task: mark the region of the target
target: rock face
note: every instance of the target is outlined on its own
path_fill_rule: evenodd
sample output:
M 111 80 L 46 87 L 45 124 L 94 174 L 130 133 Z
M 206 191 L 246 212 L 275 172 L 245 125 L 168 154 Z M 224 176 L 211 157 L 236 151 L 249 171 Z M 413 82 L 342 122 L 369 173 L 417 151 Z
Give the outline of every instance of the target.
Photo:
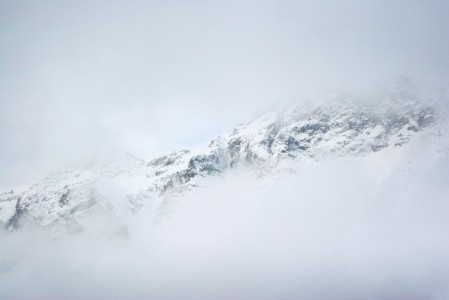
M 402 146 L 417 132 L 434 128 L 438 117 L 434 106 L 407 97 L 388 101 L 369 101 L 365 102 L 339 96 L 344 99 L 322 104 L 306 104 L 285 108 L 281 108 L 261 114 L 249 123 L 237 126 L 229 136 L 213 138 L 202 151 L 196 152 L 185 150 L 179 151 L 146 162 L 130 155 L 125 155 L 100 162 L 94 161 L 76 168 L 71 168 L 51 175 L 19 195 L 12 193 L 0 194 L 2 224 L 9 230 L 15 230 L 25 226 L 35 226 L 49 228 L 66 233 L 82 231 L 83 225 L 93 212 L 104 211 L 115 217 L 113 221 L 126 227 L 127 221 L 147 203 L 160 203 L 178 193 L 194 188 L 199 177 L 218 175 L 231 168 L 290 160 L 312 159 L 316 160 L 351 155 L 365 155 L 371 152 L 380 151 L 386 147 Z

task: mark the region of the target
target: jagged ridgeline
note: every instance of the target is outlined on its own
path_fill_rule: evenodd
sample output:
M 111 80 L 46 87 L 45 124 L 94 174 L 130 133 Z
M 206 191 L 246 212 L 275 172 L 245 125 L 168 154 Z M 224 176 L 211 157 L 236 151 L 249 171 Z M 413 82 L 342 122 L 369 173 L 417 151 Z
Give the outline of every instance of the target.
M 357 156 L 379 151 L 386 147 L 401 147 L 416 133 L 424 131 L 434 132 L 438 129 L 439 111 L 437 104 L 419 98 L 413 93 L 400 90 L 390 94 L 381 94 L 368 100 L 346 94 L 340 94 L 330 101 L 279 107 L 260 114 L 250 122 L 237 126 L 229 136 L 213 138 L 203 150 L 195 152 L 183 150 L 146 162 L 131 155 L 124 155 L 100 162 L 96 161 L 77 167 L 69 168 L 49 176 L 19 195 L 9 192 L 0 195 L 2 225 L 8 230 L 16 230 L 25 226 L 42 227 L 65 233 L 82 232 L 84 222 L 95 212 L 109 212 L 117 223 L 126 227 L 127 221 L 145 205 L 152 206 L 155 211 L 159 210 L 166 200 L 194 188 L 199 178 L 221 174 L 231 168 L 257 167 L 263 165 L 275 166 L 277 162 L 300 161 L 306 159 L 320 160 L 350 155 Z

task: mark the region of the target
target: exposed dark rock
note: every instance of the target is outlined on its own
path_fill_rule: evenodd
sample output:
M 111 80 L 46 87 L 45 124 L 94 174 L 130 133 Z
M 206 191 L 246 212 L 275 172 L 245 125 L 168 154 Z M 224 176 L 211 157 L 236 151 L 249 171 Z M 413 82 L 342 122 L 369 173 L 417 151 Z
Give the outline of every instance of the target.
M 148 166 L 156 166 L 163 165 L 167 159 L 167 156 L 163 156 L 158 158 L 157 158 L 150 161 L 147 165 Z
M 21 198 L 19 197 L 16 204 L 15 211 L 14 215 L 9 219 L 6 225 L 6 229 L 11 231 L 19 229 L 22 223 L 22 220 L 26 218 L 27 210 L 26 208 L 22 207 L 21 202 L 20 204 Z
M 59 200 L 60 207 L 61 206 L 63 206 L 67 204 L 69 200 L 70 189 L 67 189 L 61 196 Z
M 387 107 L 375 108 L 367 106 L 333 105 L 312 108 L 308 110 L 303 107 L 285 111 L 276 111 L 274 115 L 265 114 L 259 119 L 236 128 L 228 138 L 213 138 L 202 154 L 192 155 L 187 149 L 151 160 L 143 169 L 137 169 L 137 173 L 150 183 L 140 192 L 145 196 L 139 197 L 135 194 L 125 197 L 131 211 L 136 212 L 142 207 L 142 202 L 153 197 L 172 197 L 175 193 L 189 190 L 197 185 L 195 178 L 220 174 L 229 168 L 234 168 L 241 164 L 251 164 L 268 160 L 275 162 L 279 159 L 298 159 L 302 157 L 317 159 L 347 155 L 361 155 L 371 152 L 376 152 L 390 145 L 401 146 L 407 142 L 414 133 L 435 124 L 436 116 L 434 109 L 412 104 L 402 105 L 398 107 Z M 80 187 L 71 183 L 61 188 L 57 178 L 34 185 L 22 200 L 17 201 L 15 214 L 7 221 L 7 229 L 16 230 L 27 219 L 41 221 L 50 218 L 53 224 L 71 224 L 77 229 L 76 217 L 86 210 L 95 209 L 96 204 L 104 204 L 96 200 L 97 195 L 92 196 Z M 135 169 L 124 167 L 108 168 L 105 177 L 112 178 L 119 176 L 132 176 Z M 79 181 L 85 180 L 85 176 L 79 176 L 83 171 L 78 170 L 71 175 Z M 96 182 L 85 183 L 84 189 L 91 188 Z M 59 181 L 67 180 L 65 173 Z M 11 196 L 7 195 L 1 199 L 7 199 Z M 46 185 L 52 186 L 47 191 Z M 74 208 L 72 203 L 79 203 Z M 65 222 L 60 219 L 69 220 Z

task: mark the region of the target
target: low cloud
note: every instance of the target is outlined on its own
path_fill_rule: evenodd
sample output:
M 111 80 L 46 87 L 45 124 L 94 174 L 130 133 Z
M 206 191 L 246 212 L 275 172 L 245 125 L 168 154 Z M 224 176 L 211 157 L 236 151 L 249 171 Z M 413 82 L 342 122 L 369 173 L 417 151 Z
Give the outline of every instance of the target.
M 254 176 L 254 171 L 241 169 L 201 181 L 197 190 L 166 204 L 162 214 L 155 220 L 144 208 L 129 228 L 129 236 L 115 235 L 114 221 L 106 217 L 94 218 L 84 233 L 54 240 L 41 233 L 20 232 L 2 235 L 1 262 L 1 294 L 3 298 L 74 299 L 78 298 L 157 299 L 249 299 L 296 298 L 319 299 L 444 299 L 449 295 L 448 264 L 449 205 L 447 201 L 449 173 L 442 162 L 447 156 L 447 141 L 439 138 L 421 136 L 402 147 L 388 148 L 364 157 L 336 159 L 322 162 L 304 161 Z

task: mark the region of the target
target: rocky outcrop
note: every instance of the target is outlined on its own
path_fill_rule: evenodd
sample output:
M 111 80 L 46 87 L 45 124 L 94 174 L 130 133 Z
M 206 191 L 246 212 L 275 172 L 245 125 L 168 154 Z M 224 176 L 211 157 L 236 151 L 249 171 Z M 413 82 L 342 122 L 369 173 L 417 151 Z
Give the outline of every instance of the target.
M 135 157 L 128 155 L 111 161 L 99 163 L 94 161 L 81 167 L 71 168 L 49 176 L 20 195 L 9 193 L 0 195 L 1 212 L 3 212 L 3 226 L 10 230 L 19 229 L 26 221 L 44 227 L 82 230 L 82 221 L 93 210 L 107 210 L 117 217 L 117 221 L 126 223 L 125 219 L 138 212 L 145 203 L 171 197 L 176 193 L 188 191 L 196 186 L 196 180 L 200 177 L 219 175 L 228 169 L 248 164 L 253 165 L 268 161 L 312 159 L 316 160 L 351 155 L 363 155 L 381 150 L 386 147 L 400 146 L 407 142 L 413 134 L 431 128 L 436 122 L 438 116 L 433 105 L 408 98 L 374 102 L 367 102 L 350 100 L 329 102 L 324 104 L 302 104 L 298 106 L 283 108 L 261 114 L 249 123 L 236 127 L 230 136 L 214 138 L 202 151 L 194 152 L 184 150 L 156 158 L 147 163 Z M 11 210 L 11 202 L 15 206 Z

